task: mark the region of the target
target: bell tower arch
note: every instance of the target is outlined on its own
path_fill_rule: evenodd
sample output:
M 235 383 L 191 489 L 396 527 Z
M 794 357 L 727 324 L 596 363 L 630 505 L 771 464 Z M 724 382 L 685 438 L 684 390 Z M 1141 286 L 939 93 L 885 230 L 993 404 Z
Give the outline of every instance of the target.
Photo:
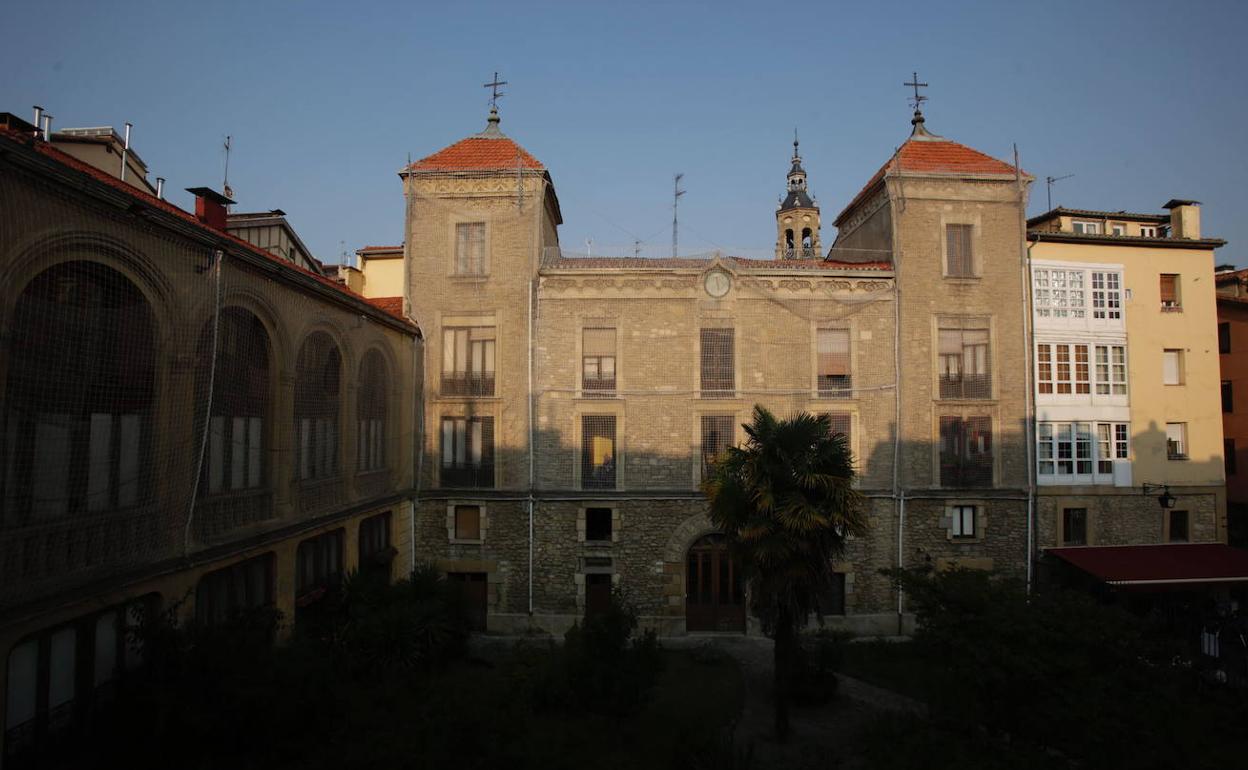
M 785 197 L 779 203 L 776 214 L 777 228 L 776 259 L 817 259 L 822 257 L 820 237 L 820 211 L 815 200 L 809 195 L 806 172 L 801 164 L 798 138 L 795 130 L 791 167 L 787 175 L 787 188 Z

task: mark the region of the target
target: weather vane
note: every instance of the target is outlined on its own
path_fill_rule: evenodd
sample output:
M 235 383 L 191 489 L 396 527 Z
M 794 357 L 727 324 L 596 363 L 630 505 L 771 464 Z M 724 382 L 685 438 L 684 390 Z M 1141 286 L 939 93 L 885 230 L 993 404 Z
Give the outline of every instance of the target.
M 903 83 L 904 86 L 913 87 L 914 91 L 914 96 L 912 100 L 914 109 L 918 111 L 922 102 L 927 101 L 927 97 L 920 94 L 918 89 L 928 87 L 927 83 L 918 81 L 917 72 L 912 72 L 912 81 Z
M 499 81 L 497 70 L 494 74 L 493 81 L 482 86 L 493 90 L 490 102 L 491 109 L 496 109 L 497 105 L 497 99 L 505 94 L 499 90 L 499 86 L 507 85 L 508 81 Z

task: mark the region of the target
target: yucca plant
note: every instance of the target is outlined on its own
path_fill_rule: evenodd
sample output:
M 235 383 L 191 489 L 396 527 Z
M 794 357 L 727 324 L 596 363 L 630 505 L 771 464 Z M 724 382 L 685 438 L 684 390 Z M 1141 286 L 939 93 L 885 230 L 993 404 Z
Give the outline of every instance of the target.
M 819 597 L 832 586 L 832 563 L 843 553 L 847 536 L 865 534 L 867 527 L 861 496 L 855 491 L 853 459 L 844 435 L 832 432 L 829 417 L 800 413 L 782 420 L 756 404 L 750 423 L 743 426 L 747 438 L 742 446 L 728 448 L 714 462 L 702 487 L 710 503 L 710 520 L 725 533 L 730 551 L 749 583 L 752 609 L 774 640 L 776 735 L 783 739 L 789 731 L 788 692 L 799 627 L 819 606 Z

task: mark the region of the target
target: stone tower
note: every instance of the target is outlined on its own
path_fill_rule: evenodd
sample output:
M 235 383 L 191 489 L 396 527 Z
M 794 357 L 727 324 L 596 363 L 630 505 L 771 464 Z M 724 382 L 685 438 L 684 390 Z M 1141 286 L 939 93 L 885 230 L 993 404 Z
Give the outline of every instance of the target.
M 776 259 L 808 258 L 813 259 L 821 257 L 820 234 L 820 210 L 808 193 L 806 173 L 802 167 L 798 150 L 799 144 L 795 131 L 792 164 L 787 176 L 787 192 L 776 212 L 777 228 Z

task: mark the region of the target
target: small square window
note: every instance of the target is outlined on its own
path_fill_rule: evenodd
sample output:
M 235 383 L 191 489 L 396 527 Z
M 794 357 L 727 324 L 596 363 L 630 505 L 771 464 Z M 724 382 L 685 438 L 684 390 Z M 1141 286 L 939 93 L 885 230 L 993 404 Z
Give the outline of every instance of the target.
M 1188 511 L 1184 510 L 1172 510 L 1168 512 L 1169 519 L 1168 538 L 1169 542 L 1176 543 L 1185 543 L 1189 541 L 1189 518 Z
M 952 508 L 951 526 L 950 533 L 953 538 L 974 538 L 976 534 L 976 506 L 968 505 L 959 505 Z
M 1087 508 L 1065 508 L 1062 515 L 1062 545 L 1087 545 Z
M 1099 222 L 1073 221 L 1072 226 L 1075 233 L 1088 234 L 1101 234 L 1101 225 Z
M 457 505 L 454 509 L 455 540 L 476 541 L 481 540 L 481 507 L 474 505 Z
M 611 508 L 599 507 L 586 508 L 585 515 L 585 541 L 608 542 L 612 540 L 613 530 L 613 512 Z

